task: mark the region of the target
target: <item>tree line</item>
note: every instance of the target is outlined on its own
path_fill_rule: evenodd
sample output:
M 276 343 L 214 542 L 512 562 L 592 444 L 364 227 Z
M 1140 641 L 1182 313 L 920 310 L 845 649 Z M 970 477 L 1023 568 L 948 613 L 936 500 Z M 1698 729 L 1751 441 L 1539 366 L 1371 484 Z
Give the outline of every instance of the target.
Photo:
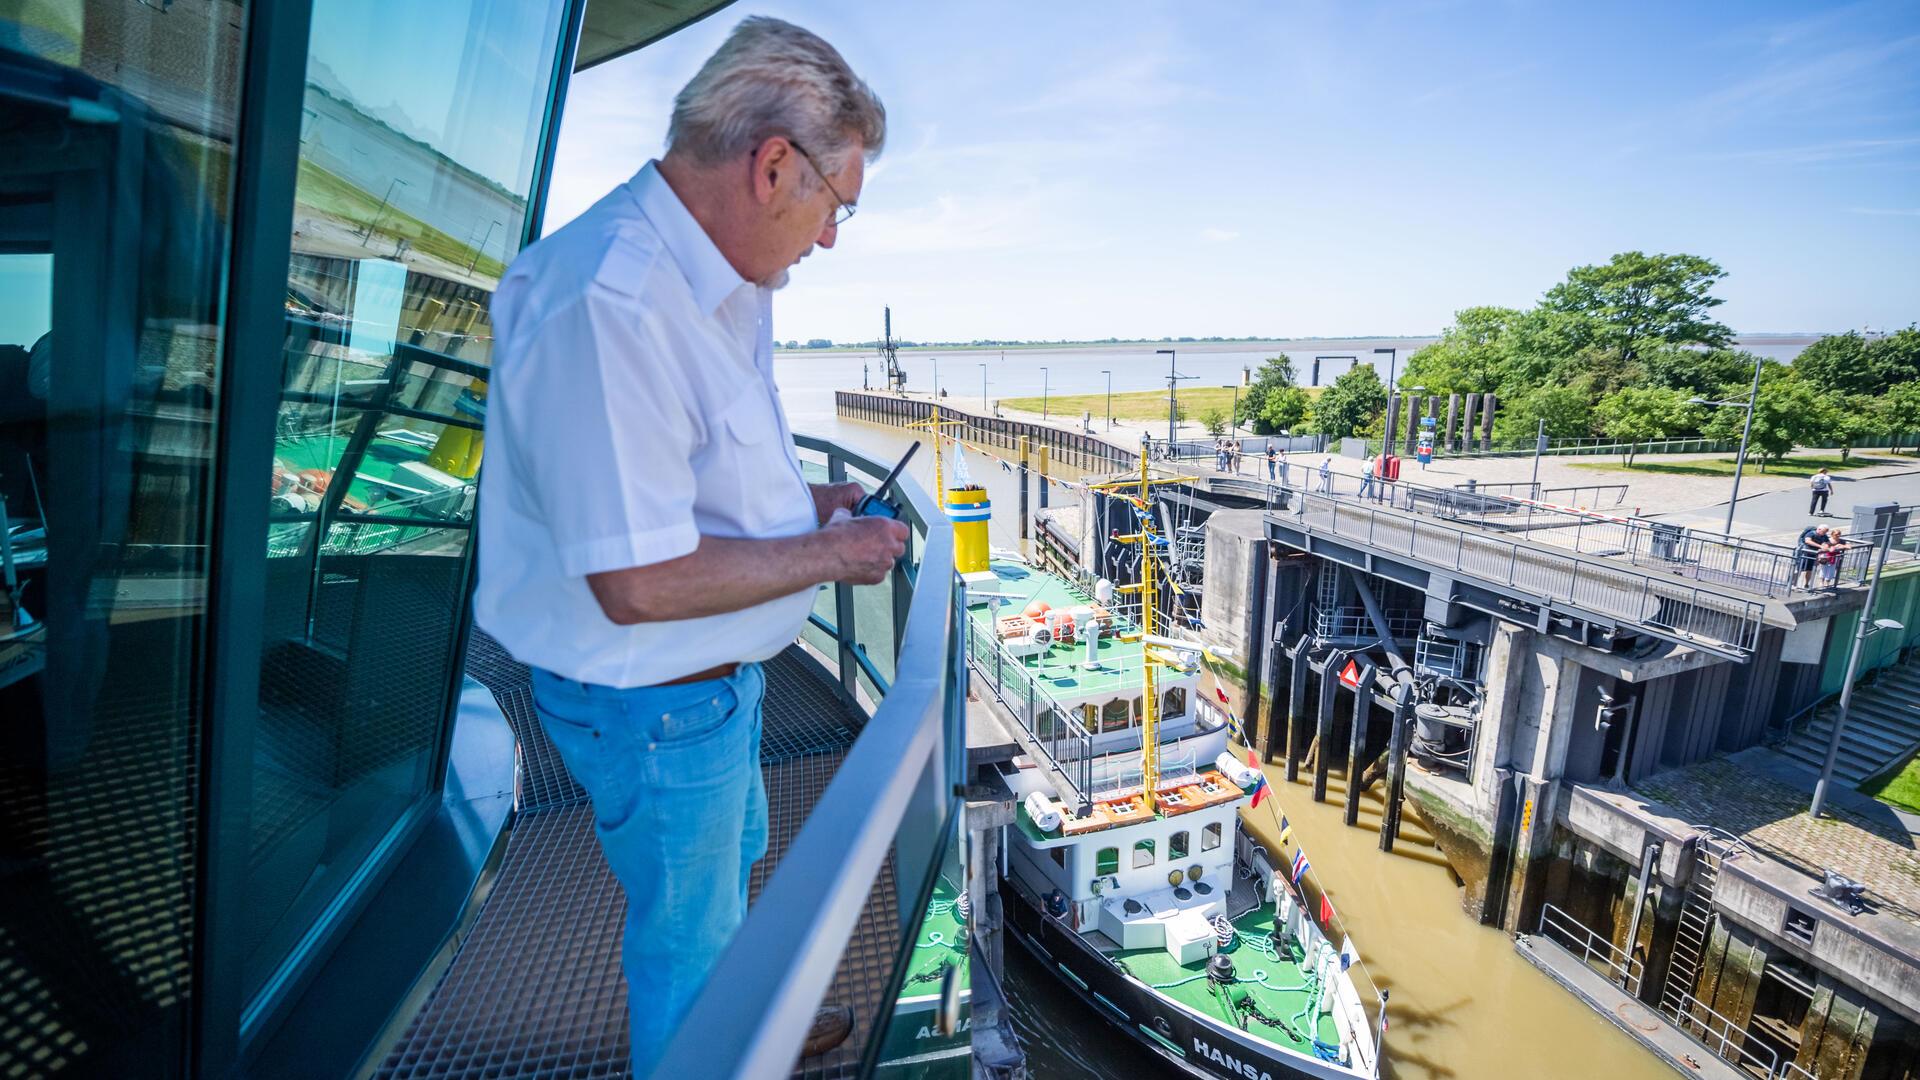
M 1920 330 L 1914 326 L 1873 338 L 1854 332 L 1823 337 L 1788 365 L 1733 348 L 1731 329 L 1712 318 L 1712 309 L 1725 302 L 1712 291 L 1727 273 L 1711 260 L 1696 255 L 1624 252 L 1603 264 L 1575 267 L 1531 308 L 1472 307 L 1459 311 L 1438 341 L 1412 354 L 1397 380 L 1400 392 L 1413 394 L 1496 393 L 1495 442 L 1509 446 L 1530 443 L 1541 424 L 1550 438 L 1607 437 L 1627 443 L 1678 437 L 1739 440 L 1747 411 L 1714 402 L 1746 403 L 1759 364 L 1759 390 L 1749 445 L 1766 463 L 1804 445 L 1856 443 L 1920 430 Z M 1313 398 L 1299 386 L 1286 357 L 1269 358 L 1241 401 L 1238 418 L 1259 433 L 1314 431 L 1337 437 L 1382 437 L 1388 389 L 1372 366 L 1356 365 Z

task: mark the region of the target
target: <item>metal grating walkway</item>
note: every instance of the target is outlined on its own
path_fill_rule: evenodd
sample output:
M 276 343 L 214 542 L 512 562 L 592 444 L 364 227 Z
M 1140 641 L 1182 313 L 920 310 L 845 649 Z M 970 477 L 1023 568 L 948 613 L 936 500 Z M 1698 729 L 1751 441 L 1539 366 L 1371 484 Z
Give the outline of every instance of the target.
M 493 692 L 516 734 L 520 759 L 518 810 L 498 877 L 451 965 L 375 1073 L 391 1080 L 462 1080 L 484 1077 L 618 1078 L 628 1076 L 626 987 L 619 964 L 625 902 L 597 847 L 591 809 L 542 732 L 533 711 L 527 669 L 478 630 L 469 643 L 467 672 Z M 785 853 L 860 729 L 865 717 L 841 702 L 823 671 L 795 647 L 768 662 L 762 755 L 770 808 L 769 853 L 754 870 L 749 894 L 756 899 L 768 875 Z M 800 1062 L 794 1075 L 808 1078 L 850 1075 L 881 1007 L 880 997 L 892 967 L 898 916 L 891 861 L 876 881 L 827 998 L 854 1007 L 857 1026 L 845 1044 L 825 1056 Z

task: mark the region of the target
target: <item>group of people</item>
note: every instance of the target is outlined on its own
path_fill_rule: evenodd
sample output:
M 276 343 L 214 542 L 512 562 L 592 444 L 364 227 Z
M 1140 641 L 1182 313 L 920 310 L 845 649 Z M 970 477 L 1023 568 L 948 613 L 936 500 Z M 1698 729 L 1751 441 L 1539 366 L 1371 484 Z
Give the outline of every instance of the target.
M 1821 586 L 1834 586 L 1837 582 L 1839 563 L 1845 550 L 1850 546 L 1841 528 L 1812 524 L 1802 531 L 1796 546 L 1794 570 L 1801 588 L 1810 588 L 1817 570 Z
M 1238 474 L 1240 470 L 1242 447 L 1237 439 L 1222 437 L 1215 440 L 1215 448 L 1216 470 Z

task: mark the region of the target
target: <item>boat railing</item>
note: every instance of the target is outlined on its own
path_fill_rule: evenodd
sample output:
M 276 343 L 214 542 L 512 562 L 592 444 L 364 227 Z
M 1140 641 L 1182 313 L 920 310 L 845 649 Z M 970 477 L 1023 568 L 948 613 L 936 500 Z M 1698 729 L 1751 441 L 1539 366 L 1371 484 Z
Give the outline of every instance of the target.
M 1093 736 L 1078 718 L 1077 712 L 1062 705 L 1033 678 L 1022 659 L 1012 656 L 992 634 L 978 633 L 968 635 L 968 655 L 972 668 L 986 688 L 1023 729 L 1033 744 L 1045 757 L 1076 802 L 1090 802 L 1095 793 Z
M 758 1078 L 788 1074 L 835 976 L 879 873 L 888 866 L 901 912 L 923 911 L 964 810 L 954 786 L 964 779 L 966 623 L 953 561 L 952 530 L 930 496 L 904 476 L 899 482 L 903 516 L 913 530 L 907 556 L 881 586 L 823 588 L 833 614 L 816 613 L 803 640 L 822 653 L 828 668 L 871 715 L 770 877 L 651 1075 L 669 1080 L 691 1077 Z M 826 440 L 796 435 L 804 454 L 824 458 L 828 477 L 878 483 L 888 466 Z M 898 999 L 916 930 L 909 929 L 896 939 L 883 1001 Z M 894 1014 L 885 1007 L 866 1031 L 869 1066 Z
M 1638 995 L 1644 975 L 1642 962 L 1616 946 L 1608 939 L 1576 920 L 1555 905 L 1546 904 L 1541 912 L 1538 928 L 1539 935 L 1553 940 L 1581 956 L 1582 961 L 1591 967 L 1597 959 L 1611 980 L 1633 995 Z

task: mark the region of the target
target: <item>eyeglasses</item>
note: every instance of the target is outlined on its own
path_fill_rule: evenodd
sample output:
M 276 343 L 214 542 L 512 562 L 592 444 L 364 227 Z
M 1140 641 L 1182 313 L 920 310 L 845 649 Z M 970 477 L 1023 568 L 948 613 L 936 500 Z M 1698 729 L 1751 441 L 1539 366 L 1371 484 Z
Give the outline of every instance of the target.
M 836 228 L 843 224 L 853 216 L 857 209 L 856 205 L 843 199 L 828 179 L 826 174 L 811 155 L 795 141 L 788 139 L 791 145 L 813 168 L 836 201 L 836 206 L 831 225 Z

